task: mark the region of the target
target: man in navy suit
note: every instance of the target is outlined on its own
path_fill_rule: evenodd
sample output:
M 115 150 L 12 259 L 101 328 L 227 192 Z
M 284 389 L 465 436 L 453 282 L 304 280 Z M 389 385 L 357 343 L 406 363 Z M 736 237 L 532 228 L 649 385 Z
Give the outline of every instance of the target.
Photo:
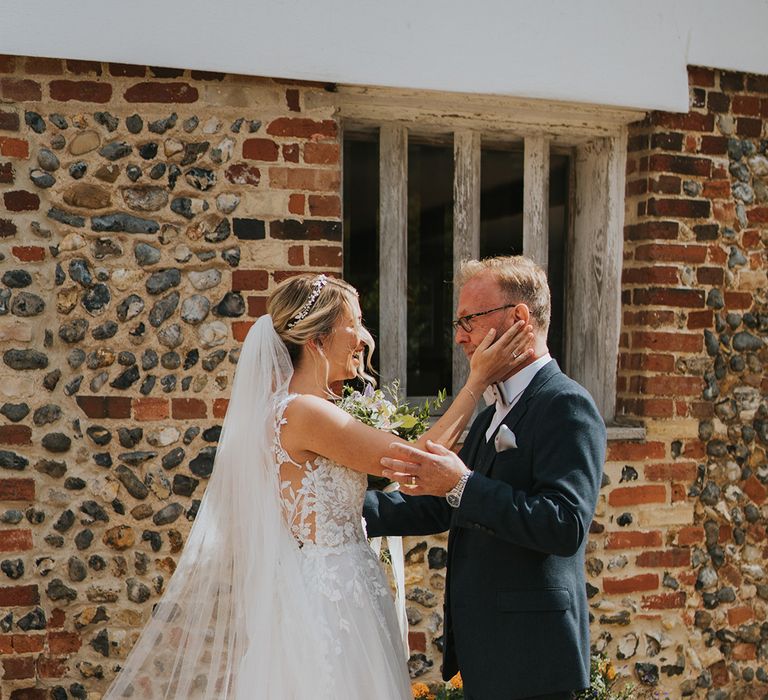
M 443 678 L 448 679 L 461 670 L 467 700 L 564 700 L 590 684 L 589 618 L 584 575 L 584 550 L 600 487 L 606 440 L 605 425 L 588 391 L 562 373 L 546 347 L 551 299 L 545 273 L 526 257 L 516 256 L 466 262 L 461 272 L 455 338 L 469 358 L 491 327 L 500 335 L 520 318 L 534 327 L 535 345 L 532 359 L 492 389 L 491 405 L 477 416 L 458 455 L 437 444 L 428 443 L 428 451 L 394 444 L 390 455 L 382 460 L 386 476 L 401 482 L 400 493 L 368 492 L 364 511 L 369 535 L 425 535 L 450 530 L 445 601 Z

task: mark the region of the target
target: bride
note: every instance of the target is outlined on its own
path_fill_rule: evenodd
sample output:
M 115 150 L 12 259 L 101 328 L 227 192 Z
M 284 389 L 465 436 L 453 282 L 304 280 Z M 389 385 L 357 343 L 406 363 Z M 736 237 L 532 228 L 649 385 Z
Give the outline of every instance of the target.
M 270 699 L 397 700 L 411 697 L 404 647 L 386 577 L 367 542 L 360 518 L 368 474 L 381 474 L 380 458 L 397 437 L 362 424 L 334 405 L 331 387 L 356 376 L 369 379 L 362 362 L 365 350 L 372 351 L 373 341 L 363 325 L 356 290 L 342 280 L 305 274 L 282 282 L 269 297 L 268 312 L 251 327 L 242 349 L 210 481 L 174 576 L 105 698 L 233 700 Z M 472 414 L 478 396 L 493 382 L 527 360 L 532 335 L 520 322 L 495 341 L 490 333 L 473 354 L 468 380 L 445 413 L 418 442 L 429 439 L 452 447 Z

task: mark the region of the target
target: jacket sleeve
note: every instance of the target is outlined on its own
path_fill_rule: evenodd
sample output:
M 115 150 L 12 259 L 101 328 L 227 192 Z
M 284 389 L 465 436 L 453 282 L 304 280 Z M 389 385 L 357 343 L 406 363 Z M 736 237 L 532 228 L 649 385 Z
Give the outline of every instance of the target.
M 571 556 L 577 552 L 585 538 L 593 516 L 601 482 L 606 446 L 606 432 L 604 423 L 590 397 L 576 390 L 555 394 L 528 423 L 532 431 L 533 479 L 531 488 L 527 491 L 519 490 L 506 483 L 478 473 L 472 475 L 467 484 L 453 522 L 454 526 L 477 529 L 525 548 L 561 556 Z
M 369 538 L 387 535 L 428 535 L 446 531 L 450 527 L 451 509 L 444 498 L 432 496 L 412 496 L 404 495 L 399 492 L 389 493 L 378 491 L 367 491 L 364 504 L 363 515 L 366 521 L 366 528 Z

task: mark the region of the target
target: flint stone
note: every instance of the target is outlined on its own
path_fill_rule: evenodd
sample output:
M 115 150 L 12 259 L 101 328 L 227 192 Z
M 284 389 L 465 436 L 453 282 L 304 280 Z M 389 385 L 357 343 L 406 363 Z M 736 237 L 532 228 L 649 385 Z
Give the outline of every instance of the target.
M 154 447 L 164 447 L 174 443 L 179 439 L 180 435 L 179 431 L 174 427 L 169 426 L 155 430 L 154 430 L 147 435 L 147 442 Z
M 84 293 L 82 299 L 82 304 L 85 309 L 93 315 L 99 315 L 109 303 L 111 298 L 109 288 L 104 284 L 100 283 L 95 285 Z
M 165 163 L 156 163 L 151 169 L 149 173 L 149 177 L 154 180 L 161 178 L 165 174 L 167 167 Z
M 174 324 L 165 327 L 158 332 L 157 336 L 160 343 L 172 349 L 178 347 L 183 341 L 183 336 L 181 328 L 178 324 Z
M 118 429 L 118 438 L 121 445 L 126 448 L 129 449 L 133 447 L 142 439 L 143 433 L 143 428 L 133 428 L 131 429 L 122 427 Z
M 120 174 L 120 166 L 113 164 L 104 164 L 97 169 L 94 174 L 96 178 L 109 183 L 114 183 Z
M 103 340 L 111 338 L 116 334 L 118 327 L 114 321 L 109 320 L 92 330 L 92 337 L 97 340 Z
M 172 113 L 169 117 L 151 122 L 148 125 L 148 130 L 153 133 L 163 134 L 168 130 L 174 127 L 177 121 L 178 117 L 176 113 Z
M 227 292 L 218 305 L 214 307 L 214 314 L 219 316 L 228 317 L 237 317 L 242 316 L 245 312 L 245 302 L 241 294 L 234 292 Z
M 30 317 L 38 315 L 44 311 L 45 303 L 42 298 L 35 294 L 25 291 L 21 291 L 13 298 L 11 306 L 11 312 L 15 315 L 21 317 Z
M 148 293 L 155 295 L 166 291 L 172 287 L 177 287 L 181 280 L 180 270 L 173 268 L 169 268 L 152 273 L 146 282 L 146 289 Z
M 91 130 L 87 130 L 78 134 L 70 141 L 69 148 L 69 152 L 75 156 L 81 155 L 92 151 L 96 149 L 100 146 L 101 140 L 98 132 Z
M 222 275 L 220 271 L 216 269 L 211 269 L 200 272 L 196 271 L 188 272 L 188 277 L 193 287 L 200 291 L 206 290 L 215 287 L 220 283 Z
M 182 171 L 177 165 L 173 164 L 168 168 L 168 186 L 171 190 L 174 189 L 176 183 Z
M 167 525 L 177 520 L 184 510 L 181 504 L 177 503 L 171 503 L 155 513 L 153 517 L 153 523 L 157 526 Z
M 39 427 L 48 424 L 56 422 L 61 417 L 62 413 L 61 409 L 58 405 L 52 404 L 46 404 L 36 409 L 33 415 L 33 421 L 35 425 Z
M 216 447 L 210 446 L 202 449 L 195 458 L 192 459 L 189 464 L 190 470 L 194 475 L 205 479 L 209 478 L 212 472 L 214 460 L 216 452 Z
M 118 465 L 113 472 L 120 482 L 126 489 L 130 495 L 139 500 L 143 500 L 149 495 L 149 490 L 141 480 L 127 467 L 123 465 Z
M 87 549 L 91 545 L 94 536 L 92 531 L 86 528 L 77 534 L 74 539 L 77 549 L 81 551 Z
M 234 150 L 235 142 L 232 138 L 226 137 L 215 147 L 211 150 L 210 157 L 213 162 L 217 164 L 222 164 L 231 160 Z
M 182 447 L 178 447 L 165 454 L 161 461 L 161 464 L 164 469 L 169 470 L 178 466 L 183 460 L 185 456 L 185 452 Z
M 138 114 L 134 114 L 126 118 L 125 123 L 126 127 L 130 133 L 135 134 L 139 133 L 143 127 L 143 120 Z
M 199 159 L 202 155 L 206 153 L 210 145 L 209 141 L 202 141 L 204 142 L 186 143 L 184 150 L 184 154 L 181 161 L 182 166 L 190 165 Z
M 69 188 L 64 194 L 63 199 L 68 205 L 79 208 L 96 209 L 100 209 L 108 207 L 111 203 L 111 199 L 110 192 L 101 186 L 85 183 L 77 183 Z
M 49 598 L 54 601 L 66 600 L 67 601 L 74 601 L 77 597 L 77 592 L 73 589 L 68 587 L 58 578 L 51 581 L 48 585 L 46 592 Z
M 121 188 L 120 192 L 125 203 L 129 208 L 138 211 L 154 212 L 163 208 L 168 204 L 169 198 L 167 191 L 163 188 L 155 186 L 132 187 Z
M 126 389 L 128 388 L 139 379 L 140 373 L 137 365 L 133 365 L 122 372 L 110 383 L 110 386 L 117 389 Z
M 179 354 L 173 351 L 165 352 L 161 357 L 161 365 L 166 369 L 172 370 L 177 368 L 181 365 L 181 360 Z
M 131 294 L 120 302 L 117 307 L 117 316 L 120 321 L 124 322 L 132 319 L 139 315 L 143 310 L 145 305 L 142 298 L 135 294 Z
M 126 171 L 127 176 L 131 182 L 137 182 L 141 178 L 142 174 L 141 168 L 133 164 L 127 166 Z
M 205 348 L 211 348 L 220 345 L 226 341 L 228 334 L 227 325 L 220 321 L 213 321 L 199 326 L 198 331 L 198 338 L 201 345 Z
M 116 141 L 108 144 L 99 150 L 99 154 L 111 161 L 115 161 L 127 156 L 132 152 L 132 146 L 131 146 L 125 142 L 120 142 Z
M 31 111 L 25 111 L 25 123 L 36 133 L 40 134 L 46 131 L 46 125 L 42 117 L 38 113 Z
M 82 178 L 86 174 L 87 170 L 87 165 L 84 161 L 79 161 L 69 166 L 69 174 L 73 179 L 78 180 Z
M 199 360 L 199 352 L 197 349 L 193 349 L 188 351 L 185 357 L 184 362 L 184 370 L 188 370 L 197 364 Z
M 207 297 L 197 294 L 184 300 L 182 304 L 181 313 L 182 320 L 192 325 L 196 325 L 202 322 L 208 315 L 210 308 L 210 303 Z
M 36 186 L 42 189 L 48 189 L 56 183 L 56 179 L 51 174 L 40 169 L 34 169 L 30 171 L 30 179 Z
M 68 562 L 68 576 L 71 581 L 76 582 L 83 581 L 87 576 L 87 570 L 85 564 L 77 557 L 72 556 Z
M 171 202 L 171 210 L 176 213 L 190 220 L 200 213 L 208 210 L 209 206 L 207 201 L 198 198 L 182 197 L 176 197 Z
M 47 212 L 47 217 L 64 224 L 70 226 L 77 228 L 81 228 L 85 226 L 85 219 L 82 217 L 54 207 Z
M 765 345 L 764 341 L 760 338 L 746 331 L 742 331 L 734 335 L 732 344 L 734 349 L 740 352 L 749 351 L 760 351 Z
M 130 465 L 137 466 L 149 460 L 154 459 L 157 455 L 157 453 L 153 451 L 132 451 L 134 452 L 123 453 L 117 456 L 119 459 Z
M 206 191 L 213 187 L 216 183 L 216 176 L 215 172 L 209 169 L 194 167 L 186 171 L 185 175 L 185 179 L 188 184 L 200 191 Z
M 43 381 L 43 386 L 49 391 L 53 391 L 56 387 L 61 377 L 61 372 L 59 369 L 55 369 L 47 374 L 46 375 Z
M 151 593 L 149 588 L 140 581 L 134 578 L 130 578 L 126 580 L 127 594 L 128 599 L 135 603 L 140 604 L 146 602 L 150 597 Z
M 112 256 L 117 257 L 123 254 L 123 251 L 119 244 L 111 239 L 107 238 L 100 238 L 92 243 L 92 249 L 94 257 L 99 260 Z
M 42 147 L 38 153 L 37 160 L 40 167 L 44 170 L 50 172 L 56 171 L 60 166 L 59 158 L 50 150 Z
M 112 438 L 111 432 L 103 426 L 99 425 L 94 425 L 87 428 L 86 433 L 91 440 L 98 446 L 103 446 L 109 443 Z
M 223 214 L 227 215 L 235 211 L 240 202 L 240 198 L 238 195 L 231 193 L 221 193 L 216 198 L 216 205 L 218 210 Z
M 231 234 L 231 228 L 229 220 L 223 218 L 218 224 L 213 231 L 206 232 L 204 235 L 204 239 L 208 242 L 215 243 L 221 242 L 227 239 Z
M 20 471 L 24 470 L 29 464 L 28 459 L 14 452 L 6 450 L 0 450 L 0 468 L 9 470 Z
M 135 539 L 134 531 L 129 527 L 125 525 L 119 525 L 106 531 L 103 536 L 102 541 L 109 546 L 120 551 L 127 549 L 133 546 Z
M 25 270 L 16 269 L 18 270 L 10 270 L 5 272 L 2 277 L 2 283 L 11 288 L 22 288 L 30 285 L 32 281 L 31 275 Z
M 48 367 L 48 357 L 44 354 L 38 351 L 30 349 L 11 349 L 4 352 L 3 357 L 4 363 L 13 369 L 20 370 L 27 370 L 42 369 Z
M 160 260 L 161 254 L 159 249 L 149 244 L 141 242 L 137 244 L 134 249 L 134 255 L 138 264 L 141 266 L 146 266 L 155 264 Z
M 156 221 L 135 216 L 123 213 L 118 213 L 91 218 L 91 227 L 93 231 L 100 232 L 106 231 L 111 232 L 140 233 L 151 234 L 156 233 L 159 229 L 159 225 Z
M 4 403 L 2 407 L 0 407 L 0 414 L 1 414 L 13 422 L 17 422 L 24 419 L 28 414 L 30 410 L 28 404 L 24 403 L 15 404 L 9 403 Z
M 240 247 L 234 247 L 222 251 L 221 256 L 224 261 L 232 267 L 238 267 L 240 260 Z
M 146 160 L 150 160 L 154 159 L 157 155 L 158 150 L 158 146 L 157 142 L 151 141 L 143 144 L 139 146 L 139 154 L 142 158 Z
M 71 440 L 66 434 L 55 432 L 46 434 L 41 441 L 44 448 L 51 452 L 60 453 L 68 451 L 71 446 Z

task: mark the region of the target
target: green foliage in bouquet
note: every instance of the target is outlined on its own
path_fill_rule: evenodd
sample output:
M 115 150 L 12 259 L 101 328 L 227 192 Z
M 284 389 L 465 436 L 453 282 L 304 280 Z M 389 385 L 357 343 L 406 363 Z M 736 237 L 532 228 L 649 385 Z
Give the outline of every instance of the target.
M 358 420 L 372 427 L 389 432 L 407 441 L 414 441 L 428 429 L 430 415 L 442 406 L 446 398 L 446 390 L 441 390 L 434 401 L 426 400 L 421 407 L 414 407 L 401 399 L 399 391 L 399 382 L 395 381 L 390 385 L 376 390 L 368 383 L 362 392 L 345 384 L 339 404 L 340 408 Z M 389 481 L 382 477 L 369 476 L 369 488 L 380 489 L 388 485 Z

